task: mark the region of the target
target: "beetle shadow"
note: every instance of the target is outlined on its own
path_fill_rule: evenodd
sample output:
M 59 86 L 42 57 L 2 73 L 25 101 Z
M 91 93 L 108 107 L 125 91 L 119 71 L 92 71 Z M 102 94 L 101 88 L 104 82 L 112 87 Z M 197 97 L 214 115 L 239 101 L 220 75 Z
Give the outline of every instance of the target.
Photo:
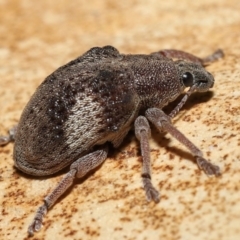
M 159 153 L 160 151 L 159 157 L 161 157 L 161 149 L 165 149 L 168 153 L 173 153 L 171 154 L 176 155 L 180 157 L 185 160 L 185 159 L 191 161 L 191 162 L 195 162 L 194 158 L 191 153 L 187 150 L 183 150 L 179 148 L 175 147 L 168 146 L 171 141 L 171 137 L 172 139 L 171 135 L 170 138 L 165 137 L 165 136 L 167 133 L 166 132 L 162 133 L 157 130 L 153 125 L 151 129 L 153 130 L 152 133 L 151 137 L 153 141 L 157 143 L 157 144 L 160 148 Z
M 211 91 L 207 91 L 209 92 L 200 93 L 202 92 L 195 92 L 194 94 L 190 95 L 188 99 L 181 109 L 180 112 L 183 110 L 188 110 L 192 108 L 192 107 L 202 103 L 207 102 L 214 96 L 214 93 Z M 178 97 L 172 102 L 168 104 L 168 105 L 163 108 L 163 111 L 167 114 L 168 114 L 180 103 L 182 99 L 185 94 L 182 94 Z
M 120 153 L 123 151 L 127 151 L 128 153 L 128 155 L 135 155 L 135 148 L 131 148 L 130 150 L 129 146 L 131 143 L 136 142 L 138 146 L 138 142 L 135 136 L 133 128 L 131 128 L 127 135 L 125 137 L 123 141 L 118 148 L 114 148 L 111 143 L 109 149 L 108 158 L 112 158 L 114 160 L 120 160 L 124 157 L 119 156 L 119 152 Z
M 51 178 L 60 177 L 58 176 L 62 175 L 59 180 L 59 181 L 54 184 L 56 185 L 52 185 L 44 194 L 42 201 L 42 205 L 44 202 L 44 198 L 50 194 L 56 188 L 59 183 L 69 171 L 69 166 L 65 168 L 54 174 L 47 176 L 42 176 L 38 177 L 36 176 L 32 176 L 22 172 L 15 167 L 15 172 L 23 177 L 27 179 L 36 180 L 48 180 Z M 80 185 L 84 182 L 91 176 L 93 175 L 95 171 L 97 171 L 102 167 L 103 163 L 91 171 L 90 171 L 84 176 L 80 178 L 76 178 L 73 180 L 73 184 L 60 196 L 54 204 L 55 205 L 56 205 L 60 202 L 67 196 L 69 195 L 75 186 L 76 185 Z M 40 202 L 40 204 L 35 206 L 36 208 L 40 206 L 41 204 Z M 50 211 L 51 211 L 52 208 L 51 208 L 47 210 Z
M 175 147 L 170 147 L 169 144 L 172 138 L 173 137 L 167 138 L 164 136 L 168 133 L 165 132 L 161 133 L 150 123 L 151 127 L 151 137 L 155 143 L 161 147 L 165 149 L 175 155 L 177 155 L 184 159 L 188 160 L 195 163 L 195 160 L 191 153 L 187 150 L 183 150 L 179 148 Z M 127 149 L 127 146 L 134 141 L 137 141 L 135 155 L 140 156 L 141 156 L 141 152 L 140 145 L 136 138 L 134 134 L 134 131 L 135 130 L 131 129 L 118 149 L 114 149 L 112 146 L 109 150 L 108 158 L 109 157 L 115 159 L 117 158 L 117 156 L 121 150 L 122 149 Z M 209 92 L 201 93 L 197 92 L 191 95 L 180 111 L 181 113 L 181 110 L 188 110 L 197 105 L 198 104 L 206 102 L 210 100 L 213 96 L 214 95 L 212 91 L 207 91 Z M 166 114 L 169 114 L 177 105 L 181 100 L 185 94 L 182 94 L 175 100 L 167 105 L 163 110 Z M 178 119 L 176 120 L 180 119 L 182 118 L 176 118 Z M 184 115 L 185 113 L 181 114 Z M 132 155 L 131 153 L 128 154 Z M 132 151 L 131 149 L 130 152 Z
M 169 144 L 170 143 L 172 136 L 171 137 L 171 138 L 167 138 L 164 136 L 168 133 L 167 132 L 163 132 L 163 133 L 159 132 L 155 127 L 151 125 L 152 133 L 152 138 L 157 144 L 165 149 L 175 155 L 177 155 L 184 159 L 188 160 L 195 163 L 195 160 L 193 156 L 189 151 L 190 150 L 184 150 L 174 147 L 170 147 Z M 197 105 L 198 104 L 203 103 L 208 101 L 212 98 L 214 94 L 212 91 L 210 91 L 203 93 L 197 92 L 190 96 L 189 98 L 180 111 L 181 113 L 181 110 L 188 110 Z M 167 114 L 169 114 L 178 104 L 181 100 L 183 98 L 184 94 L 182 94 L 175 100 L 162 109 Z M 186 112 L 181 115 L 181 116 L 185 116 L 184 115 Z M 175 119 L 178 120 L 182 118 L 180 118 Z

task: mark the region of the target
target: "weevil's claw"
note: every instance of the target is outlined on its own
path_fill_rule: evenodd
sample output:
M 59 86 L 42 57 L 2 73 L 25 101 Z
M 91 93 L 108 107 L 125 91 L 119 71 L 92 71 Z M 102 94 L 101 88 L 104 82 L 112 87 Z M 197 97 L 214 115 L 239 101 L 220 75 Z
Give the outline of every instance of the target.
M 0 146 L 3 146 L 9 143 L 10 141 L 10 140 L 9 136 L 0 136 Z
M 196 157 L 196 160 L 199 167 L 201 169 L 208 175 L 210 176 L 213 175 L 217 176 L 221 175 L 220 168 L 218 166 L 211 163 L 205 159 L 201 157 Z
M 3 146 L 9 143 L 14 141 L 17 130 L 17 125 L 15 126 L 9 130 L 9 135 L 7 136 L 0 136 L 0 146 Z
M 159 193 L 153 186 L 150 179 L 148 178 L 143 178 L 143 184 L 145 191 L 147 199 L 148 202 L 149 200 L 149 202 L 153 200 L 154 202 L 158 203 L 160 200 L 160 195 Z
M 30 226 L 29 225 L 28 232 L 29 236 L 33 236 L 34 234 L 34 232 L 39 231 L 41 229 L 42 225 L 42 221 L 36 219 L 35 218 Z
M 42 226 L 43 218 L 47 211 L 47 206 L 45 204 L 41 206 L 40 205 L 39 209 L 38 209 L 33 221 L 28 228 L 28 232 L 29 236 L 33 236 L 35 232 L 40 230 Z

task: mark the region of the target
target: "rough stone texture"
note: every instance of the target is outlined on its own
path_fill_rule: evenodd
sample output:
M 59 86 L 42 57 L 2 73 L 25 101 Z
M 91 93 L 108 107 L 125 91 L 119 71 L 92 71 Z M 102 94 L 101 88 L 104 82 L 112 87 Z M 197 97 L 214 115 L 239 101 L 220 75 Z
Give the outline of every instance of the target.
M 200 239 L 222 240 L 238 239 L 240 234 L 239 222 L 240 216 L 240 135 L 240 51 L 239 47 L 240 37 L 240 1 L 228 0 L 176 1 L 172 0 L 164 1 L 151 0 L 147 1 L 96 1 L 64 0 L 60 1 L 0 0 L 0 134 L 6 134 L 8 129 L 17 123 L 23 108 L 31 95 L 43 79 L 54 70 L 94 46 L 113 45 L 123 53 L 149 53 L 165 48 L 174 48 L 188 51 L 200 56 L 208 55 L 218 48 L 222 48 L 226 55 L 224 59 L 209 66 L 208 70 L 214 74 L 216 82 L 212 92 L 193 95 L 178 116 L 174 119 L 174 124 L 200 147 L 207 157 L 222 168 L 223 175 L 219 178 L 208 178 L 203 172 L 199 171 L 188 151 L 168 134 L 159 134 L 154 129 L 151 147 L 153 182 L 157 188 L 161 190 L 161 200 L 158 204 L 146 202 L 140 179 L 141 165 L 139 146 L 133 135 L 129 135 L 119 150 L 113 152 L 103 165 L 95 172 L 84 179 L 76 181 L 74 186 L 53 208 L 46 216 L 43 229 L 34 235 L 34 239 L 84 239 Z M 27 239 L 27 228 L 43 198 L 56 184 L 63 173 L 48 179 L 44 178 L 40 179 L 25 175 L 13 168 L 12 151 L 12 143 L 0 149 L 0 239 Z

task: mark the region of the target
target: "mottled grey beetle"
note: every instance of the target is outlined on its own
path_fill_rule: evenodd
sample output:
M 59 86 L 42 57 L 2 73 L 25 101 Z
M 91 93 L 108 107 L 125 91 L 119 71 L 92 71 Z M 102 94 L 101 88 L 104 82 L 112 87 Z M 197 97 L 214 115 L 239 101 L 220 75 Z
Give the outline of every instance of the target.
M 143 162 L 142 175 L 143 184 L 148 201 L 159 202 L 159 193 L 151 183 L 149 142 L 150 130 L 148 121 L 152 122 L 160 131 L 167 131 L 187 147 L 195 158 L 199 168 L 204 170 L 209 175 L 219 175 L 220 171 L 218 166 L 212 164 L 203 158 L 201 151 L 171 124 L 171 120 L 179 111 L 191 93 L 195 91 L 202 92 L 208 91 L 214 85 L 214 77 L 204 69 L 204 65 L 223 57 L 223 53 L 220 49 L 210 56 L 202 59 L 181 51 L 173 50 L 164 50 L 148 55 L 129 55 L 121 54 L 113 46 L 106 46 L 102 48 L 95 47 L 76 59 L 58 69 L 49 76 L 45 80 L 38 88 L 23 111 L 18 126 L 10 132 L 9 136 L 0 136 L 0 146 L 13 140 L 15 141 L 13 158 L 16 167 L 25 173 L 36 176 L 47 176 L 55 173 L 67 166 L 70 165 L 70 170 L 51 193 L 45 199 L 43 205 L 39 207 L 33 221 L 29 227 L 28 231 L 30 235 L 41 228 L 44 214 L 73 183 L 74 178 L 80 178 L 90 171 L 98 166 L 107 158 L 109 141 L 115 147 L 119 146 L 134 123 L 136 137 L 140 142 Z M 177 107 L 168 115 L 161 110 L 164 106 L 178 97 L 186 87 L 190 87 Z M 146 116 L 138 116 L 140 112 Z

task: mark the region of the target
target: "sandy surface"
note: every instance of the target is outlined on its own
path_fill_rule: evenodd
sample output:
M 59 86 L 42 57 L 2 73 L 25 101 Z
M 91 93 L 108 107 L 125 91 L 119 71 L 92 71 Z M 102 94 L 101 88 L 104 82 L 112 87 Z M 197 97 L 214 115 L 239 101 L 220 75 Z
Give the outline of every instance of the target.
M 83 180 L 78 180 L 74 186 L 49 212 L 45 218 L 42 230 L 34 235 L 34 239 L 163 239 L 229 240 L 240 239 L 240 139 L 239 135 L 240 127 L 240 1 L 228 0 L 216 1 L 212 0 L 192 1 L 130 1 L 125 0 L 119 1 L 71 1 L 63 0 L 52 3 L 46 0 L 39 1 L 21 0 L 0 0 L 0 134 L 6 134 L 9 128 L 17 123 L 23 109 L 32 94 L 45 77 L 58 67 L 80 55 L 93 46 L 113 45 L 123 53 L 148 53 L 167 48 L 181 49 L 202 56 L 208 55 L 218 48 L 222 48 L 226 54 L 225 58 L 211 65 L 207 69 L 216 76 L 214 89 L 209 93 L 194 95 L 173 122 L 183 132 L 198 146 L 202 149 L 206 156 L 221 167 L 223 175 L 219 178 L 209 178 L 197 168 L 189 152 L 168 134 L 159 134 L 154 129 L 151 144 L 153 183 L 161 192 L 161 200 L 158 204 L 146 202 L 140 179 L 141 161 L 138 143 L 132 133 L 126 139 L 121 148 L 115 151 L 98 170 Z M 12 152 L 13 144 L 0 148 L 0 239 L 24 239 L 28 237 L 26 232 L 36 210 L 46 195 L 62 177 L 62 173 L 50 178 L 39 179 L 24 175 L 13 167 Z

